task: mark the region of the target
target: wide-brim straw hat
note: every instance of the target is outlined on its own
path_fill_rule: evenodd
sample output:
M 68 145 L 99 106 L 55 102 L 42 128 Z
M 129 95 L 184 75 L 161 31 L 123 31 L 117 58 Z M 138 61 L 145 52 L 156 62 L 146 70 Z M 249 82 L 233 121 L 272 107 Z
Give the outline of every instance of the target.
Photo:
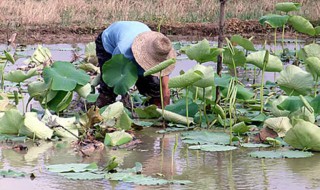
M 153 31 L 148 31 L 140 34 L 135 38 L 133 43 L 132 46 L 132 50 L 134 57 L 136 61 L 145 71 L 151 68 L 168 59 L 172 58 L 176 58 L 176 53 L 172 46 L 171 41 L 166 36 L 161 33 Z M 161 71 L 161 75 L 163 76 L 168 75 L 172 72 L 175 66 L 175 64 L 174 64 Z M 159 76 L 159 72 L 153 75 L 155 76 Z

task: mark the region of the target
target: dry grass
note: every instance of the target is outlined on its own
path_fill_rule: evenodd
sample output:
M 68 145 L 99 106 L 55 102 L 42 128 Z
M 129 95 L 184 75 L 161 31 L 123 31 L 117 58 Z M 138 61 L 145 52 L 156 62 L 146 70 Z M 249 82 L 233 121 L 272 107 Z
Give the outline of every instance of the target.
M 219 0 L 13 0 L 0 0 L 0 11 L 2 16 L 0 18 L 0 24 L 4 25 L 8 24 L 27 25 L 40 25 L 57 24 L 66 25 L 75 24 L 83 26 L 88 26 L 92 27 L 105 25 L 116 20 L 138 20 L 148 22 L 158 22 L 162 19 L 166 23 L 206 22 L 213 22 L 217 21 L 219 12 Z M 227 18 L 256 19 L 267 13 L 272 13 L 275 2 L 281 2 L 286 0 L 229 0 L 227 4 L 226 14 Z M 297 14 L 302 15 L 312 20 L 318 20 L 320 13 L 320 1 L 316 0 L 297 0 L 294 2 L 299 2 L 303 4 L 302 10 Z

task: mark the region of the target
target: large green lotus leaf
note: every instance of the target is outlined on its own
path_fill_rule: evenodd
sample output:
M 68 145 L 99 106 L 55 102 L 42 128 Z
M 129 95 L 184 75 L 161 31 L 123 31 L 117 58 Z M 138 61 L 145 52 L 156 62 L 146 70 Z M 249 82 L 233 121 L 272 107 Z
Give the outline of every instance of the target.
M 273 115 L 277 117 L 288 116 L 290 112 L 291 111 L 289 111 L 285 109 L 283 110 L 278 108 L 279 103 L 280 104 L 288 98 L 288 96 L 284 96 L 280 95 L 278 98 L 272 101 L 271 100 L 270 108 L 269 108 L 272 114 Z M 300 101 L 300 98 L 299 99 Z
M 253 43 L 249 40 L 239 35 L 233 35 L 230 40 L 231 41 L 233 45 L 238 45 L 249 51 L 256 51 L 256 49 L 254 47 Z
M 186 50 L 186 54 L 190 60 L 195 60 L 199 63 L 202 63 L 210 61 L 214 61 L 216 56 L 220 54 L 223 51 L 220 49 L 214 48 L 210 48 L 210 46 L 209 42 L 205 39 L 195 44 L 197 45 L 192 46 Z
M 11 178 L 24 177 L 26 176 L 26 173 L 22 172 L 16 171 L 10 169 L 8 170 L 0 170 L 0 176 L 7 178 Z
M 316 122 L 315 121 L 315 116 L 313 110 L 309 111 L 309 109 L 307 109 L 307 108 L 303 106 L 304 107 L 302 107 L 289 115 L 290 119 L 294 121 L 297 119 L 302 119 L 306 121 L 308 121 L 312 123 Z
M 293 151 L 287 150 L 289 151 L 258 151 L 249 153 L 249 156 L 259 158 L 272 158 L 270 159 L 277 158 L 304 158 L 313 156 L 314 155 L 310 152 L 297 151 Z
M 45 123 L 47 126 L 56 125 L 63 126 L 61 127 L 54 127 L 53 129 L 55 134 L 61 137 L 71 138 L 75 138 L 77 137 L 74 137 L 79 135 L 79 132 L 75 124 L 76 120 L 76 118 L 75 117 L 65 118 L 59 117 L 56 115 L 52 115 L 49 110 L 45 110 L 45 114 L 42 118 L 41 121 Z M 73 135 L 70 133 L 71 132 L 73 133 Z M 70 132 L 68 132 L 69 130 Z M 66 129 L 68 130 L 65 130 Z
M 318 44 L 313 43 L 308 45 L 307 45 L 303 47 L 302 51 L 304 55 L 305 58 L 302 60 L 304 60 L 310 57 L 316 57 L 320 59 L 320 45 Z
M 165 107 L 166 110 L 176 113 L 183 116 L 186 116 L 186 100 L 184 99 L 179 99 L 178 101 L 173 104 L 171 104 Z M 194 117 L 194 116 L 198 111 L 198 105 L 191 100 L 189 100 L 188 103 L 188 116 L 190 117 Z
M 116 102 L 114 103 L 109 105 L 101 115 L 104 119 L 104 121 L 108 123 L 111 122 L 115 122 L 115 124 L 113 127 L 121 129 L 128 130 L 131 128 L 132 121 L 126 112 L 122 102 Z
M 23 82 L 24 81 L 29 78 L 33 77 L 33 76 L 37 75 L 37 70 L 38 69 L 35 68 L 31 69 L 26 73 L 20 70 L 11 71 L 8 73 L 4 75 L 4 79 L 8 81 L 19 83 Z
M 237 149 L 236 147 L 232 146 L 217 145 L 211 144 L 206 144 L 204 145 L 196 145 L 190 146 L 187 148 L 194 150 L 199 150 L 213 152 L 228 151 Z
M 91 89 L 91 85 L 92 84 L 88 83 L 85 85 L 78 85 L 75 90 L 79 95 L 79 96 L 83 98 L 87 98 L 88 96 L 91 92 L 92 88 Z
M 137 114 L 140 119 L 150 119 L 159 118 L 161 115 L 162 114 L 157 111 L 157 106 L 155 105 L 151 105 L 149 106 L 144 108 L 140 108 L 138 107 L 134 109 L 135 113 Z
M 127 143 L 131 141 L 134 138 L 128 133 L 127 133 L 123 130 L 121 131 L 116 131 L 112 133 L 106 133 L 104 141 L 104 144 L 107 146 L 119 146 Z
M 238 123 L 237 122 L 234 126 L 233 124 L 232 131 L 232 132 L 238 134 L 242 134 L 248 132 L 250 130 L 250 126 L 248 126 L 244 123 L 246 122 L 242 122 Z
M 95 180 L 104 179 L 105 175 L 104 173 L 98 173 L 86 172 L 83 172 L 79 173 L 62 173 L 58 174 L 68 179 L 75 180 Z
M 196 95 L 197 97 L 197 98 L 204 101 L 207 100 L 212 100 L 213 96 L 215 93 L 215 88 L 216 90 L 215 86 L 207 87 L 205 89 L 205 100 L 203 100 L 203 88 L 196 87 L 194 86 L 190 86 L 192 87 L 188 88 L 190 92 L 192 92 L 194 99 Z
M 188 118 L 183 116 L 170 111 L 164 110 L 163 111 L 163 116 L 165 120 L 170 122 L 178 124 L 189 125 L 193 123 L 193 118 L 190 117 Z M 161 114 L 162 114 L 162 109 L 157 108 L 156 111 Z
M 289 113 L 296 111 L 302 107 L 304 105 L 302 101 L 299 96 L 284 96 L 285 98 L 280 102 L 278 102 L 277 108 L 281 110 L 285 110 L 289 111 Z
M 199 145 L 208 144 L 220 144 L 225 145 L 230 143 L 230 137 L 228 134 L 224 133 L 217 133 L 205 131 L 192 131 L 190 132 L 186 132 L 181 134 L 181 138 L 184 143 L 191 144 L 201 144 Z
M 277 84 L 279 85 L 281 89 L 285 91 L 287 95 L 295 95 L 293 96 L 301 95 L 305 95 L 309 94 L 313 86 L 313 78 L 311 74 L 294 65 L 288 65 L 284 70 L 280 72 L 280 76 L 277 80 Z
M 54 111 L 58 113 L 59 112 L 67 108 L 70 104 L 72 100 L 73 94 L 73 92 L 62 91 L 58 91 L 54 97 L 51 100 L 47 102 L 47 106 L 49 109 Z
M 293 128 L 288 131 L 284 139 L 284 141 L 293 147 L 298 149 L 305 150 L 320 151 L 320 128 L 314 124 L 300 119 L 296 123 Z
M 205 66 L 197 64 L 192 68 L 194 70 L 198 70 L 202 72 L 204 76 L 198 81 L 194 83 L 193 82 L 193 86 L 200 87 L 200 88 L 204 88 L 212 86 L 214 86 L 214 73 L 213 67 L 209 66 Z
M 289 16 L 287 15 L 267 14 L 269 15 L 261 16 L 259 20 L 260 24 L 264 25 L 267 24 L 271 26 L 273 28 L 277 28 L 281 27 L 287 23 L 289 18 Z
M 252 64 L 256 66 L 261 69 L 263 69 L 263 65 L 264 59 L 266 52 L 267 51 L 257 51 L 259 52 L 254 52 L 248 55 L 246 61 L 248 62 L 246 63 Z M 265 71 L 272 72 L 278 72 L 282 71 L 283 67 L 283 65 L 279 57 L 271 55 L 269 55 L 269 60 L 266 66 Z
M 19 130 L 23 125 L 24 118 L 22 114 L 16 109 L 11 109 L 9 110 L 4 112 L 4 114 L 0 119 L 0 134 L 6 134 L 15 135 L 19 133 Z
M 276 118 L 269 118 L 264 121 L 264 127 L 267 127 L 271 129 L 277 133 L 279 137 L 284 137 L 287 132 L 292 128 L 292 126 L 288 117 L 278 117 Z
M 315 30 L 312 24 L 306 19 L 304 17 L 295 15 L 296 16 L 291 16 L 288 21 L 289 24 L 297 31 L 301 33 L 306 34 L 312 36 L 316 35 L 315 34 Z
M 54 131 L 45 125 L 46 124 L 42 122 L 38 119 L 37 114 L 38 113 L 32 112 L 29 112 L 25 113 L 24 125 L 20 128 L 19 133 L 21 135 L 23 135 L 33 138 L 34 136 L 40 139 L 45 139 L 43 140 L 50 139 L 52 136 Z
M 137 70 L 137 66 L 134 64 L 128 59 L 121 54 L 116 55 L 112 56 L 112 58 L 103 65 L 102 70 L 103 75 L 102 76 L 103 81 L 110 87 L 114 87 L 114 90 L 113 90 L 115 94 L 124 95 L 136 82 L 138 78 Z
M 305 60 L 306 68 L 307 72 L 308 71 L 312 74 L 315 79 L 320 76 L 320 59 L 316 57 L 310 57 Z
M 319 114 L 320 112 L 320 95 L 319 95 L 311 101 L 310 104 L 314 110 L 315 114 Z
M 234 49 L 234 56 L 231 52 L 230 49 L 226 48 L 225 49 L 223 53 L 223 63 L 227 65 L 229 66 L 227 67 L 233 68 L 233 60 L 236 67 L 239 66 L 243 67 L 244 66 L 246 62 L 246 58 L 244 52 L 239 50 L 235 48 Z
M 84 172 L 93 172 L 98 171 L 98 167 L 96 163 L 86 164 L 74 163 L 70 163 L 72 164 L 59 164 L 46 166 L 46 167 L 48 170 L 48 171 L 56 173 L 64 173 L 77 172 L 75 173 Z
M 288 2 L 280 2 L 282 3 L 278 3 L 275 5 L 275 9 L 279 11 L 282 11 L 287 13 L 292 11 L 296 11 L 300 10 L 301 6 L 301 4 L 300 3 Z
M 181 75 L 174 77 L 170 78 L 169 82 L 168 83 L 169 88 L 185 88 L 192 85 L 196 82 L 202 79 L 204 76 L 202 72 L 198 70 L 190 70 L 185 73 Z
M 90 77 L 82 70 L 77 70 L 74 65 L 68 62 L 65 62 L 57 61 L 50 67 L 48 67 L 44 68 L 43 72 L 43 76 L 46 83 L 46 84 L 50 84 L 52 81 L 51 88 L 52 90 L 61 91 L 71 91 L 75 89 L 77 85 L 85 85 L 90 81 Z
M 30 83 L 29 82 L 28 89 L 28 93 L 31 99 L 32 98 L 33 98 L 38 101 L 42 101 L 45 95 L 48 88 L 48 86 L 45 82 L 41 81 L 34 81 Z

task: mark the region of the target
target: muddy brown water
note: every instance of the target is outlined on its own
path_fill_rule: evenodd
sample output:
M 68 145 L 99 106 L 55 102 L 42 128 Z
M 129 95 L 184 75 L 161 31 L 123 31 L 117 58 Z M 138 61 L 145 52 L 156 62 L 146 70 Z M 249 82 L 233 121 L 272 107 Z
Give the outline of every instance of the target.
M 137 133 L 137 137 L 144 142 L 131 150 L 122 149 L 114 150 L 108 147 L 101 151 L 93 153 L 90 157 L 84 158 L 73 149 L 70 145 L 70 141 L 52 142 L 45 142 L 41 141 L 39 147 L 31 142 L 26 143 L 29 149 L 27 153 L 17 153 L 4 143 L 0 144 L 0 170 L 5 169 L 11 169 L 35 174 L 36 178 L 32 181 L 29 177 L 19 178 L 0 178 L 0 190 L 10 190 L 14 189 L 29 190 L 82 190 L 93 189 L 97 190 L 104 189 L 233 189 L 288 189 L 292 190 L 309 189 L 320 189 L 320 154 L 316 153 L 313 157 L 301 159 L 262 159 L 252 158 L 248 156 L 248 152 L 259 150 L 258 148 L 238 148 L 237 150 L 224 152 L 205 152 L 194 150 L 188 150 L 186 145 L 179 140 L 178 148 L 172 158 L 172 153 L 175 141 L 175 136 L 180 133 L 162 134 L 155 133 L 160 129 L 151 128 L 147 128 Z M 170 179 L 189 180 L 194 183 L 186 185 L 140 186 L 129 183 L 119 182 L 104 180 L 69 180 L 47 171 L 45 166 L 53 164 L 76 163 L 89 163 L 96 162 L 100 166 L 104 166 L 111 156 L 116 156 L 118 161 L 121 163 L 121 168 L 126 168 L 133 167 L 136 161 L 142 163 L 143 167 L 143 174 L 160 178 L 157 174 L 163 174 L 165 179 Z M 71 59 L 70 44 L 57 44 L 55 45 L 46 45 L 51 49 L 54 60 L 63 60 L 67 61 Z M 176 68 L 172 75 L 177 75 L 181 69 L 187 70 L 192 67 L 195 63 L 187 60 L 181 55 Z M 27 54 L 32 54 L 34 46 L 30 46 L 22 53 Z M 270 81 L 274 75 L 270 72 Z M 83 43 L 78 45 L 83 48 Z M 23 61 L 19 60 L 18 64 Z

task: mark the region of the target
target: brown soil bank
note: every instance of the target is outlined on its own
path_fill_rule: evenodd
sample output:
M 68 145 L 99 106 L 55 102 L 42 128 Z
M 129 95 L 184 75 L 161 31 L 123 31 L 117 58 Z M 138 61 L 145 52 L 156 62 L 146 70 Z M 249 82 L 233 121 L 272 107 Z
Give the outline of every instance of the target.
M 43 44 L 62 43 L 86 43 L 94 40 L 97 35 L 105 29 L 103 28 L 94 28 L 74 26 L 64 27 L 50 25 L 52 26 L 34 26 L 20 27 L 16 29 L 4 28 L 0 29 L 0 42 L 5 44 L 13 33 L 18 33 L 15 42 L 18 44 L 35 44 L 39 43 Z M 169 36 L 173 40 L 200 40 L 204 38 L 211 40 L 216 40 L 218 33 L 218 23 L 189 23 L 187 24 L 178 24 L 170 25 L 166 24 L 161 26 L 161 32 Z M 254 39 L 259 41 L 267 39 L 272 41 L 273 37 L 273 29 L 267 27 L 263 27 L 258 21 L 254 20 L 243 21 L 238 19 L 230 19 L 226 21 L 225 28 L 226 37 L 234 34 L 238 34 L 248 38 L 254 36 Z M 295 38 L 296 35 L 292 29 L 288 28 L 286 33 L 286 37 L 291 38 Z M 152 30 L 157 30 L 157 24 L 148 24 Z M 307 36 L 299 35 L 299 38 L 304 38 Z

